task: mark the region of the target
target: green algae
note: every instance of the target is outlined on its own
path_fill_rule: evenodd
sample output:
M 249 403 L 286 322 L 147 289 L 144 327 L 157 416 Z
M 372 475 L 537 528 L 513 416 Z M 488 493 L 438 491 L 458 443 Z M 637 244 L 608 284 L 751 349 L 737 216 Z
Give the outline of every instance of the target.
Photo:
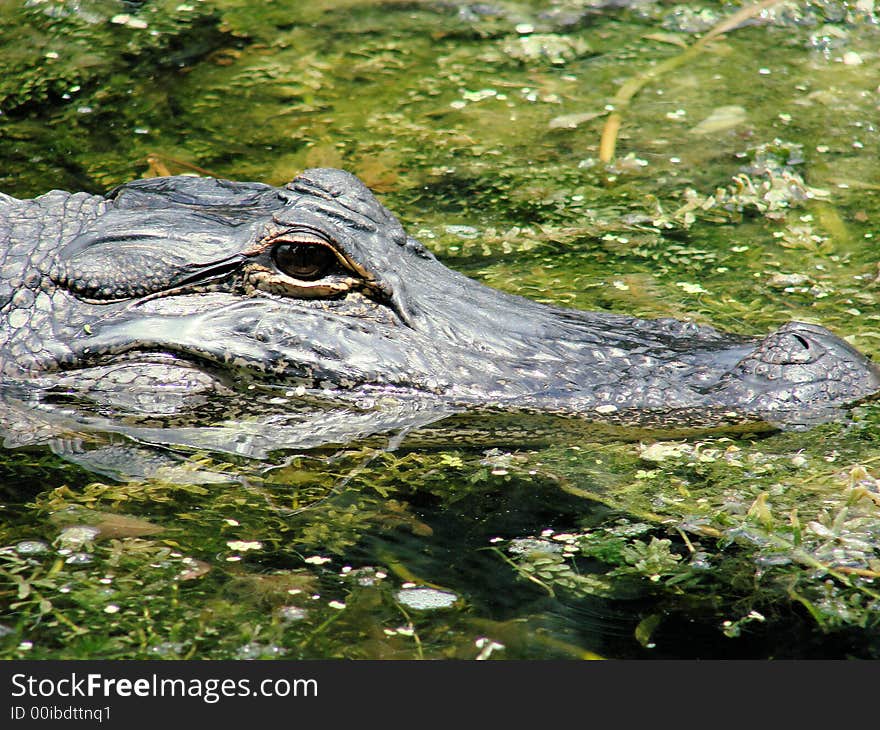
M 452 266 L 499 288 L 550 303 L 652 316 L 684 317 L 747 334 L 766 333 L 791 318 L 828 325 L 867 353 L 880 354 L 876 237 L 878 233 L 877 24 L 866 3 L 784 3 L 706 47 L 700 57 L 645 86 L 628 107 L 612 165 L 597 162 L 606 109 L 623 82 L 665 61 L 740 6 L 709 2 L 601 10 L 579 1 L 466 4 L 378 0 L 149 2 L 44 0 L 1 6 L 0 190 L 24 198 L 58 187 L 99 192 L 141 175 L 198 170 L 281 185 L 309 165 L 342 166 L 360 175 L 420 239 Z M 462 417 L 409 436 L 396 451 L 375 440 L 264 463 L 228 462 L 213 454 L 190 455 L 193 471 L 223 476 L 223 483 L 181 479 L 110 483 L 47 454 L 12 450 L 0 459 L 4 498 L 0 533 L 0 651 L 4 657 L 65 658 L 360 658 L 717 657 L 878 657 L 880 411 L 866 404 L 847 421 L 802 432 L 661 439 L 645 434 L 603 434 L 569 421 Z M 153 535 L 118 534 L 70 546 L 57 515 L 118 515 L 162 527 Z M 432 587 L 460 597 L 444 611 L 413 611 L 395 599 L 408 585 Z M 22 541 L 47 545 L 35 554 Z

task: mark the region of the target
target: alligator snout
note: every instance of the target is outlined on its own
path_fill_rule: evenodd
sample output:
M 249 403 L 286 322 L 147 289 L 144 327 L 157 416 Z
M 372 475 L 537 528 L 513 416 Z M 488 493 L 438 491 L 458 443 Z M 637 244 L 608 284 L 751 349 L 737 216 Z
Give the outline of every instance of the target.
M 804 409 L 820 404 L 835 404 L 844 399 L 857 400 L 880 392 L 880 369 L 865 356 L 842 339 L 820 326 L 792 321 L 765 337 L 750 354 L 741 360 L 725 378 L 724 386 L 726 391 L 737 391 L 738 398 L 754 407 L 758 411 L 770 413 Z
M 823 327 L 816 325 L 793 321 L 784 325 L 763 340 L 755 352 L 756 358 L 768 365 L 802 365 L 807 366 L 814 363 L 821 363 L 822 371 L 833 376 L 836 367 L 849 375 L 863 377 L 867 386 L 875 388 L 880 387 L 880 369 L 865 356 L 844 340 Z M 799 368 L 789 368 L 792 374 L 800 372 Z M 802 371 L 808 371 L 810 367 L 804 367 Z

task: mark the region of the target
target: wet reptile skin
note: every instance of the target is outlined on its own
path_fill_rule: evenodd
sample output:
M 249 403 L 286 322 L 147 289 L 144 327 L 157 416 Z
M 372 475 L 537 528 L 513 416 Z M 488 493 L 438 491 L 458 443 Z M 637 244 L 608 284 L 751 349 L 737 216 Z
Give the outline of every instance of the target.
M 809 423 L 833 417 L 840 408 L 880 390 L 880 373 L 864 356 L 820 326 L 791 323 L 758 340 L 674 320 L 641 320 L 617 315 L 554 308 L 493 290 L 446 268 L 402 227 L 357 178 L 340 170 L 313 169 L 283 188 L 202 178 L 176 177 L 139 180 L 102 196 L 54 191 L 30 201 L 0 195 L 0 389 L 30 394 L 15 398 L 19 424 L 34 393 L 85 399 L 105 409 L 106 423 L 120 414 L 170 416 L 211 398 L 257 390 L 254 409 L 276 386 L 284 389 L 274 411 L 296 410 L 297 399 L 321 398 L 360 409 L 358 417 L 369 418 L 381 401 L 436 403 L 452 409 L 483 407 L 573 414 L 589 420 L 640 426 L 714 426 L 746 422 Z M 273 247 L 302 238 L 334 250 L 338 265 L 326 279 L 299 281 L 275 267 Z

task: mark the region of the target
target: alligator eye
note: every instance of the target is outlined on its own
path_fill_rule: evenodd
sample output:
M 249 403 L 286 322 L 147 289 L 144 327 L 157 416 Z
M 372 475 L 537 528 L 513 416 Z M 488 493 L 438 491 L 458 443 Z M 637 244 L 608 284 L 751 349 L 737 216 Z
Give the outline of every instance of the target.
M 313 281 L 324 277 L 339 265 L 336 255 L 327 247 L 319 244 L 285 243 L 276 244 L 272 251 L 272 256 L 275 264 L 281 272 L 293 278 L 306 281 Z

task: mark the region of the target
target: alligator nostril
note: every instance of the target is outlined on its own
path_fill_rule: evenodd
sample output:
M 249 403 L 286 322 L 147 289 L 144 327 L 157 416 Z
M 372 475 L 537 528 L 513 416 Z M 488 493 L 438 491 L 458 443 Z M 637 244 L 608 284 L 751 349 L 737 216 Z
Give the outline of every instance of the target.
M 793 334 L 793 336 L 802 346 L 806 350 L 810 350 L 810 343 L 803 337 L 797 334 Z

